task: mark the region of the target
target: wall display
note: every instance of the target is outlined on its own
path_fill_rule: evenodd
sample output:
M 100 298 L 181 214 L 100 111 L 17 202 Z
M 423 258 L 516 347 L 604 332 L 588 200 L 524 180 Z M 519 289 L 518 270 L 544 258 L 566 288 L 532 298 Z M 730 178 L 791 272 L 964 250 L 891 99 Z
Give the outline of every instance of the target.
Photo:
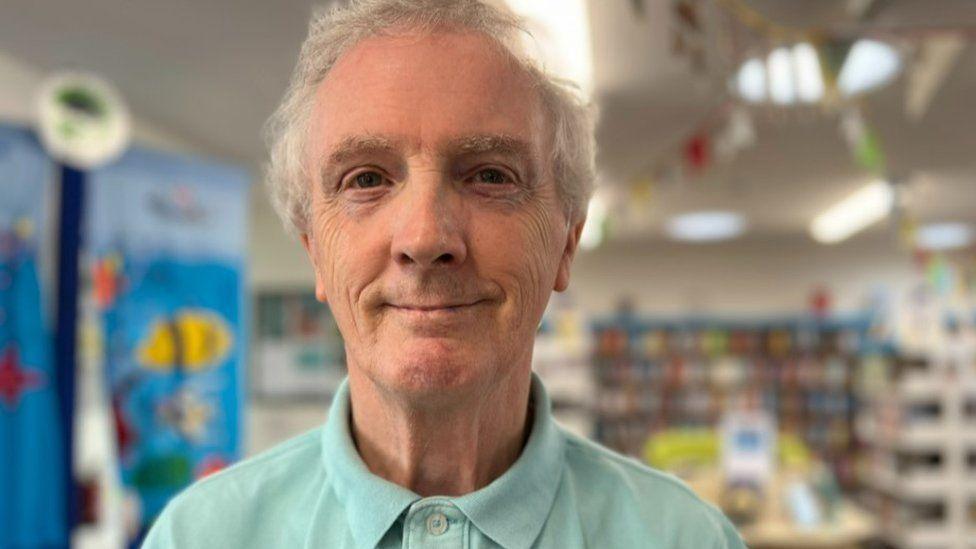
M 344 345 L 336 323 L 328 306 L 317 301 L 313 292 L 294 292 L 265 292 L 257 297 L 254 366 L 252 378 L 253 393 L 260 398 L 276 399 L 315 398 L 330 398 L 346 374 Z
M 48 295 L 43 291 L 41 265 L 44 260 L 42 249 L 47 216 L 45 206 L 51 187 L 52 165 L 33 136 L 24 130 L 0 126 L 0 547 L 67 547 L 66 502 L 63 455 L 64 430 L 61 423 L 49 321 L 46 316 Z
M 241 457 L 243 396 L 247 324 L 245 257 L 246 243 L 247 187 L 245 175 L 240 170 L 177 156 L 132 149 L 116 163 L 91 174 L 88 219 L 89 236 L 85 271 L 101 324 L 105 363 L 114 415 L 123 483 L 133 491 L 141 509 L 141 523 L 144 530 L 174 494 L 196 479 L 223 467 Z

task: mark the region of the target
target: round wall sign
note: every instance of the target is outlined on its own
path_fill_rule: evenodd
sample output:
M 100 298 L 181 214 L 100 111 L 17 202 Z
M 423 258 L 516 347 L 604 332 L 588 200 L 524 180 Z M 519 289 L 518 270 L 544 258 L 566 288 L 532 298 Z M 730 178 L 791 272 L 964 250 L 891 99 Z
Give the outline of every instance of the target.
M 57 73 L 45 80 L 41 87 L 38 100 L 38 133 L 43 144 L 51 156 L 59 161 L 79 169 L 91 169 L 106 164 L 120 155 L 128 144 L 130 133 L 130 121 L 127 108 L 114 88 L 99 77 L 84 73 Z

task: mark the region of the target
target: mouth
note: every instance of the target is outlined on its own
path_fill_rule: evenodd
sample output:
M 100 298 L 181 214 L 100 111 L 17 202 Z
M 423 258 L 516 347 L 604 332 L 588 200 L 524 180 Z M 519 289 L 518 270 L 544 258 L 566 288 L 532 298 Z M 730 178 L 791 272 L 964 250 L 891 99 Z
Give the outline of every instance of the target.
M 468 303 L 419 304 L 396 304 L 388 303 L 385 307 L 395 313 L 408 323 L 415 325 L 431 326 L 446 323 L 451 324 L 467 319 L 473 319 L 472 315 L 488 300 L 480 300 Z
M 394 309 L 410 312 L 425 313 L 448 312 L 457 312 L 479 305 L 486 300 L 478 300 L 468 303 L 423 304 L 397 304 L 389 303 L 385 305 Z

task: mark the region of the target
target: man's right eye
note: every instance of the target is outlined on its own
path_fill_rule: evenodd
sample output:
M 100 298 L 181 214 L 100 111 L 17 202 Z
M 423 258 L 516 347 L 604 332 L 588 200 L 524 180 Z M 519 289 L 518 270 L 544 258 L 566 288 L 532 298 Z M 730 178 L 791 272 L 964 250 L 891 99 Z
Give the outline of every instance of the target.
M 374 188 L 382 185 L 384 179 L 382 175 L 375 171 L 365 171 L 355 175 L 349 185 L 350 187 L 362 189 Z

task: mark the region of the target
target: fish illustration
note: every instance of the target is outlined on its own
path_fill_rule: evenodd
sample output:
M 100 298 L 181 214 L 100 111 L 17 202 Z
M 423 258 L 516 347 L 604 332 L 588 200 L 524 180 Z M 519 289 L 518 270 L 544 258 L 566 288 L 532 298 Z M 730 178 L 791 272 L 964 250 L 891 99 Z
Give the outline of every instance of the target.
M 196 372 L 219 365 L 226 359 L 232 348 L 234 337 L 226 321 L 213 311 L 202 309 L 182 309 L 169 318 L 163 317 L 154 321 L 147 335 L 136 351 L 137 362 L 143 367 L 151 370 L 166 371 L 179 368 L 189 372 Z

